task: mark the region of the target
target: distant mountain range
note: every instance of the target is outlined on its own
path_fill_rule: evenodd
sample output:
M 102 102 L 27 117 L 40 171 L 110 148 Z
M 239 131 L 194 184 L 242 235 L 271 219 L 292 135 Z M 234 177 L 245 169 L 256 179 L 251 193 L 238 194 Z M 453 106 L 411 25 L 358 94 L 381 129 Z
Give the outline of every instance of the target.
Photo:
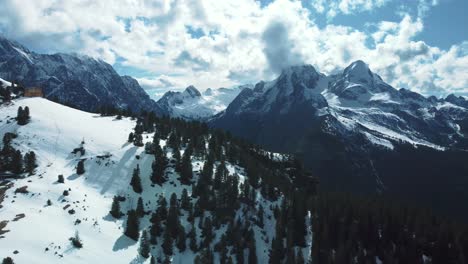
M 163 114 L 162 110 L 158 106 L 140 86 L 136 80 L 129 76 L 120 76 L 109 63 L 86 56 L 60 53 L 49 55 L 32 52 L 23 46 L 0 36 L 0 78 L 9 81 L 18 81 L 26 87 L 37 86 L 42 88 L 46 98 L 54 99 L 63 103 L 71 104 L 82 110 L 93 111 L 103 105 L 110 105 L 123 108 L 130 108 L 135 111 L 148 110 Z
M 193 86 L 189 86 L 182 92 L 178 92 L 170 91 L 165 93 L 157 102 L 159 106 L 164 112 L 173 117 L 179 117 L 189 119 L 204 120 L 226 109 L 226 108 L 239 93 L 245 88 L 249 88 L 253 87 L 249 85 L 237 86 L 239 87 L 229 88 L 208 89 L 202 93 Z
M 209 120 L 211 126 L 224 129 L 274 151 L 297 154 L 309 169 L 321 178 L 321 186 L 327 189 L 358 192 L 382 192 L 425 202 L 442 210 L 448 209 L 445 205 L 455 202 L 462 197 L 468 198 L 468 169 L 466 165 L 468 144 L 468 102 L 465 98 L 451 95 L 446 98 L 426 97 L 406 89 L 396 89 L 384 82 L 380 76 L 372 72 L 364 61 L 356 61 L 344 69 L 342 73 L 329 76 L 318 72 L 310 65 L 295 66 L 285 69 L 278 78 L 270 82 L 258 82 L 253 89 L 244 89 L 224 111 Z M 443 193 L 440 197 L 433 193 Z

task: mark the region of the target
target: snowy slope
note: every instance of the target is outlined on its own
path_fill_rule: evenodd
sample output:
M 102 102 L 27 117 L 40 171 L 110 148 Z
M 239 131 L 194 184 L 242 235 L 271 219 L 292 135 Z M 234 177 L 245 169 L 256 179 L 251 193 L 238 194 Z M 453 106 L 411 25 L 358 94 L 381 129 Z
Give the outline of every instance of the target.
M 138 150 L 131 146 L 122 146 L 134 124 L 129 120 L 116 121 L 111 118 L 104 118 L 72 109 L 40 98 L 17 100 L 10 106 L 1 106 L 0 111 L 0 134 L 15 131 L 20 136 L 14 141 L 20 150 L 25 151 L 33 150 L 38 158 L 37 176 L 15 181 L 13 188 L 7 191 L 7 196 L 0 211 L 1 218 L 9 221 L 6 229 L 11 230 L 0 239 L 0 256 L 11 255 L 17 263 L 25 263 L 33 259 L 35 263 L 91 263 L 98 259 L 106 259 L 114 263 L 128 263 L 135 256 L 131 250 L 113 250 L 120 245 L 114 243 L 121 235 L 120 225 L 106 218 L 112 195 L 127 184 L 127 171 L 134 163 L 133 156 Z M 85 140 L 87 173 L 79 177 L 74 173 L 78 158 L 69 153 L 78 146 L 83 138 Z M 19 106 L 30 106 L 32 119 L 28 125 L 20 127 L 14 122 L 7 123 L 8 118 L 16 115 L 16 111 Z M 112 170 L 107 171 L 104 166 L 98 165 L 96 156 L 108 153 L 112 153 L 110 161 L 115 163 Z M 84 248 L 78 251 L 72 248 L 68 240 L 77 230 L 85 244 Z M 28 186 L 29 193 L 15 195 L 13 191 L 20 186 Z M 58 174 L 64 174 L 66 184 L 56 184 Z M 25 214 L 25 217 L 17 221 L 11 221 L 19 214 Z M 63 191 L 70 188 L 70 195 L 66 197 L 62 196 Z M 67 212 L 73 208 L 76 212 L 73 216 Z M 52 201 L 52 206 L 45 206 L 48 199 Z M 76 219 L 82 219 L 81 224 L 75 225 Z M 13 250 L 18 250 L 19 254 L 13 256 Z M 121 243 L 129 242 L 125 238 Z M 62 209 L 69 204 L 67 210 Z M 135 248 L 134 244 L 128 247 Z
M 0 209 L 0 222 L 4 220 L 8 221 L 5 229 L 9 231 L 0 236 L 0 256 L 10 256 L 18 263 L 29 263 L 33 258 L 35 263 L 150 263 L 138 255 L 138 243 L 123 235 L 125 220 L 117 220 L 109 215 L 113 195 L 122 195 L 128 199 L 120 205 L 123 212 L 135 207 L 138 195 L 132 191 L 129 183 L 133 168 L 140 165 L 143 190 L 141 196 L 145 202 L 145 210 L 155 211 L 157 196 L 162 195 L 168 200 L 173 192 L 180 198 L 184 187 L 191 193 L 191 186 L 182 186 L 173 168 L 169 168 L 169 180 L 162 186 L 151 184 L 149 177 L 154 156 L 144 153 L 144 148 L 127 143 L 128 134 L 133 130 L 135 122 L 127 118 L 120 120 L 79 111 L 41 98 L 15 99 L 11 104 L 0 106 L 0 136 L 9 131 L 19 134 L 13 142 L 13 147 L 24 152 L 33 150 L 39 159 L 35 175 L 26 178 L 13 181 L 14 186 L 7 190 L 5 198 Z M 254 230 L 257 243 L 257 255 L 260 263 L 267 263 L 270 245 L 275 231 L 275 221 L 270 205 L 278 205 L 282 199 L 275 202 L 266 201 L 258 192 L 256 200 L 265 208 L 265 227 L 261 229 L 255 225 Z M 18 126 L 14 120 L 19 106 L 30 108 L 31 120 L 26 126 Z M 183 254 L 174 249 L 173 263 L 192 263 L 195 255 L 188 247 Z M 245 172 L 239 166 L 227 163 L 227 168 L 231 174 L 237 173 L 242 183 L 245 178 Z M 69 240 L 78 231 L 85 247 L 79 249 L 73 248 Z M 80 176 L 75 173 L 78 159 L 85 159 L 85 173 Z M 80 146 L 84 139 L 85 156 L 71 154 L 72 150 Z M 161 237 L 159 242 L 152 250 L 153 256 L 162 256 Z M 192 160 L 193 171 L 200 171 L 204 160 Z M 149 216 L 145 216 L 140 223 L 140 229 L 150 227 Z M 14 194 L 17 187 L 28 186 L 28 194 Z M 186 213 L 180 219 L 186 231 L 190 229 Z M 251 217 L 249 211 L 241 208 L 237 214 L 247 219 Z M 227 227 L 222 225 L 213 241 L 218 240 Z M 65 184 L 60 184 L 56 182 L 59 174 L 65 175 Z M 152 135 L 145 133 L 144 142 L 152 141 Z M 70 190 L 70 196 L 63 196 L 63 190 Z M 311 237 L 310 229 L 307 238 L 310 244 Z M 26 215 L 18 220 L 13 220 L 22 214 Z M 200 241 L 201 231 L 197 228 L 197 233 Z M 164 146 L 166 140 L 161 140 L 159 145 Z M 46 206 L 49 199 L 53 202 L 51 206 Z M 306 257 L 308 248 L 303 248 L 303 252 Z M 72 208 L 75 214 L 68 213 Z M 220 257 L 215 253 L 215 260 Z M 13 254 L 16 249 L 19 253 Z
M 11 83 L 5 80 L 0 78 L 0 87 L 6 88 L 5 87 L 11 86 Z

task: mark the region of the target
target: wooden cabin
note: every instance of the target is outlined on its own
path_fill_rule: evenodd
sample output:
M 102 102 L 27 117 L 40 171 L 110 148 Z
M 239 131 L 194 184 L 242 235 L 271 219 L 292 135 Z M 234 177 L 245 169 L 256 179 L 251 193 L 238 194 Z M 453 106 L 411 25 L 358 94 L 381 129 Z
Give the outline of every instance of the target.
M 42 88 L 38 87 L 28 87 L 30 88 L 26 88 L 24 94 L 25 97 L 43 97 L 43 93 Z

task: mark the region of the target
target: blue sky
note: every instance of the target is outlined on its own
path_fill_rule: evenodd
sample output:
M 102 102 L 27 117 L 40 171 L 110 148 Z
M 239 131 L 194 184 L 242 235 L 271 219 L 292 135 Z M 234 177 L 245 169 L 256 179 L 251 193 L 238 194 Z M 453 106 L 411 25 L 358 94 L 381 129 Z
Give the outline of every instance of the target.
M 361 59 L 368 63 L 371 69 L 396 88 L 404 87 L 427 95 L 468 94 L 468 39 L 467 20 L 468 0 L 345 0 L 244 0 L 230 1 L 208 0 L 160 0 L 156 1 L 140 0 L 93 1 L 75 0 L 1 0 L 0 5 L 0 33 L 17 41 L 34 51 L 45 53 L 64 52 L 77 52 L 107 61 L 121 74 L 135 77 L 151 95 L 158 95 L 170 89 L 181 89 L 192 84 L 201 89 L 224 87 L 272 79 L 285 67 L 295 64 L 311 64 L 319 70 L 327 74 L 341 70 L 355 60 Z

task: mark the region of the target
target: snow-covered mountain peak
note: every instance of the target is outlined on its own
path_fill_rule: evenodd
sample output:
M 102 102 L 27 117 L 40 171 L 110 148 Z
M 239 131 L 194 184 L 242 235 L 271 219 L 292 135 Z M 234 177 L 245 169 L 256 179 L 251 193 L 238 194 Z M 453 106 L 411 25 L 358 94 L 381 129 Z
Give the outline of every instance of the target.
M 307 88 L 315 88 L 316 84 L 320 77 L 320 75 L 315 69 L 312 65 L 307 64 L 305 65 L 301 65 L 291 66 L 283 70 L 279 77 L 275 80 L 275 85 L 285 87 L 285 83 L 290 88 L 296 89 L 300 87 Z
M 189 86 L 182 92 L 167 91 L 160 100 L 156 103 L 167 113 L 173 117 L 179 117 L 189 119 L 204 119 L 212 116 L 226 109 L 227 105 L 243 90 L 240 87 L 230 88 L 207 89 L 203 94 L 193 86 Z
M 187 96 L 193 98 L 202 96 L 201 95 L 201 94 L 198 89 L 193 86 L 194 85 L 192 85 L 188 86 L 184 91 L 183 94 Z
M 317 71 L 315 69 L 312 65 L 308 64 L 303 64 L 305 65 L 296 65 L 290 66 L 282 70 L 282 71 L 279 78 L 281 78 L 281 76 L 287 76 L 289 77 L 294 74 L 300 77 L 312 77 L 318 75 Z
M 361 60 L 357 60 L 344 69 L 343 74 L 349 81 L 354 82 L 359 82 L 362 80 L 366 80 L 373 79 L 374 75 L 367 64 Z
M 455 105 L 468 108 L 468 100 L 465 98 L 461 96 L 457 96 L 453 94 L 449 94 L 445 99 L 445 101 L 449 102 Z

